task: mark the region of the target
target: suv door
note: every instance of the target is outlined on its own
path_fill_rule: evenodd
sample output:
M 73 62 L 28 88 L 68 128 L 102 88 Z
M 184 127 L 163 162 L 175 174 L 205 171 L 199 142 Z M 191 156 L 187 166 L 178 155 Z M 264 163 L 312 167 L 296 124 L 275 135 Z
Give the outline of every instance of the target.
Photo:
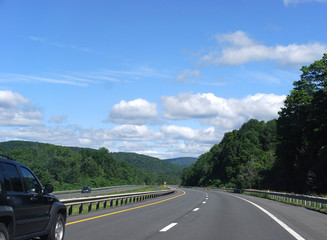
M 24 214 L 24 208 L 26 208 L 23 185 L 18 170 L 14 164 L 6 163 L 2 163 L 0 166 L 1 174 L 4 180 L 4 186 L 6 194 L 6 205 L 13 207 L 16 223 L 16 232 L 18 236 L 25 233 L 23 224 L 20 224 L 25 217 Z
M 25 234 L 38 232 L 44 230 L 49 218 L 49 210 L 51 205 L 47 198 L 42 196 L 42 187 L 36 178 L 30 170 L 24 167 L 19 167 L 19 171 L 16 166 L 16 165 L 8 163 L 3 163 L 3 166 L 7 173 L 7 182 L 6 186 L 7 196 L 8 205 L 13 207 L 15 215 L 16 223 L 16 227 L 15 236 L 20 236 Z
M 33 225 L 33 232 L 41 231 L 45 229 L 49 220 L 50 216 L 50 210 L 54 199 L 51 195 L 43 194 L 43 189 L 37 178 L 35 176 L 30 170 L 22 166 L 20 168 L 22 174 L 26 197 L 26 201 L 29 206 L 27 210 L 27 214 L 32 218 L 31 224 Z

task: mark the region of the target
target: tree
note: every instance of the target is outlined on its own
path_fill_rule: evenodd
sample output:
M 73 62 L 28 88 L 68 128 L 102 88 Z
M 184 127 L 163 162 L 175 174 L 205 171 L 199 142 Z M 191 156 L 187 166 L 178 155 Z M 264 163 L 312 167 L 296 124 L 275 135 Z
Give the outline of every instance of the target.
M 310 192 L 314 191 L 318 192 L 327 189 L 326 174 L 321 171 L 317 166 L 323 166 L 327 160 L 322 160 L 320 156 L 324 156 L 324 152 L 326 147 L 326 141 L 327 137 L 326 132 L 326 119 L 327 103 L 326 99 L 327 77 L 327 54 L 324 54 L 322 59 L 313 63 L 309 66 L 302 67 L 301 79 L 293 83 L 294 88 L 286 99 L 284 107 L 279 114 L 279 118 L 277 122 L 277 129 L 280 139 L 280 143 L 277 148 L 278 161 L 275 166 L 276 172 L 275 178 L 276 186 L 283 186 L 283 190 L 301 192 Z
M 184 170 L 182 176 L 182 184 L 187 185 L 208 186 L 213 185 L 219 187 L 256 188 L 262 187 L 267 173 L 271 168 L 275 159 L 274 151 L 276 144 L 276 121 L 273 120 L 266 123 L 251 119 L 239 129 L 225 134 L 221 142 L 213 146 L 210 151 L 200 156 L 197 161 L 191 167 Z

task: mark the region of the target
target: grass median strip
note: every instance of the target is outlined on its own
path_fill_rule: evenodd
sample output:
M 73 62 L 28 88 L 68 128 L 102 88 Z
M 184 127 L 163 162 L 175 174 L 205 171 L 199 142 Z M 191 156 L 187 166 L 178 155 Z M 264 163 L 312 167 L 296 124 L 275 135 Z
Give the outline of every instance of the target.
M 66 223 L 66 226 L 78 223 L 92 220 L 108 216 L 120 213 L 126 212 L 137 209 L 145 207 L 154 205 L 171 200 L 182 196 L 186 194 L 186 192 L 181 190 L 178 191 L 181 191 L 181 194 L 178 195 L 173 197 L 162 200 L 155 202 L 139 206 L 126 209 L 110 213 L 97 216 L 80 220 L 72 222 Z

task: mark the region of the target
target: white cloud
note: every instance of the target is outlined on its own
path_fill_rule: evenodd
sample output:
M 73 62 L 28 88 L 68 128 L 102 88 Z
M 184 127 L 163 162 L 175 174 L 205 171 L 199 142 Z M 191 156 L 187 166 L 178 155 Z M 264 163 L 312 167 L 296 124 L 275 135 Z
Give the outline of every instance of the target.
M 193 70 L 188 69 L 181 71 L 178 75 L 176 81 L 180 83 L 182 83 L 187 80 L 191 80 L 192 81 L 200 77 L 201 75 L 200 71 L 198 70 Z
M 212 103 L 212 98 L 216 98 L 212 93 L 204 94 L 196 94 L 196 95 L 189 93 L 182 93 L 177 96 L 165 96 L 161 97 L 161 101 L 163 106 L 164 112 L 163 116 L 168 119 L 172 119 L 176 120 L 178 119 L 203 118 L 207 118 L 215 116 L 217 114 L 216 109 Z
M 90 145 L 92 142 L 92 140 L 84 138 L 79 138 L 78 140 L 82 146 L 83 145 L 87 146 Z
M 78 78 L 72 76 L 64 75 L 55 76 L 43 77 L 32 75 L 18 74 L 4 73 L 0 73 L 0 82 L 14 82 L 23 83 L 21 82 L 30 83 L 38 83 L 42 82 L 54 84 L 72 85 L 75 86 L 86 86 L 90 83 L 94 83 L 94 81 L 86 79 Z
M 139 119 L 135 123 L 118 125 L 108 129 L 98 128 L 87 129 L 77 125 L 59 125 L 51 126 L 43 125 L 41 121 L 42 114 L 30 104 L 30 100 L 10 91 L 0 91 L 0 108 L 1 112 L 0 119 L 0 140 L 5 141 L 14 139 L 43 142 L 67 146 L 75 146 L 96 148 L 107 147 L 111 151 L 131 151 L 158 157 L 162 159 L 181 156 L 198 156 L 209 150 L 213 144 L 218 143 L 226 131 L 230 131 L 239 127 L 250 118 L 255 118 L 259 120 L 269 120 L 277 116 L 277 112 L 283 104 L 285 97 L 272 94 L 257 94 L 248 96 L 242 99 L 226 99 L 218 97 L 211 93 L 197 94 L 186 93 L 168 97 L 161 97 L 163 108 L 163 117 L 173 123 L 162 125 L 163 121 L 157 126 L 148 126 L 136 124 L 140 121 L 159 118 L 156 108 L 156 104 L 152 104 L 143 99 L 139 99 L 121 104 L 117 104 L 117 113 L 127 111 L 126 115 L 123 113 L 123 119 Z M 174 120 L 189 120 L 196 120 L 209 126 L 202 129 L 196 129 L 187 121 L 178 121 L 184 125 L 178 126 Z M 65 115 L 53 117 L 52 121 L 60 122 L 66 119 Z M 15 114 L 22 116 L 20 120 L 14 119 Z
M 57 128 L 52 128 L 48 126 L 42 125 L 38 125 L 36 126 L 22 127 L 16 128 L 4 129 L 0 130 L 0 136 L 5 136 L 3 140 L 9 140 L 14 139 L 30 141 L 34 141 L 54 144 L 68 146 L 82 146 L 78 140 L 79 136 L 79 132 L 71 126 Z
M 289 6 L 287 5 L 291 4 L 295 5 L 301 3 L 314 2 L 327 3 L 327 0 L 283 0 L 285 6 Z
M 9 126 L 21 126 L 34 125 L 41 124 L 42 114 L 41 112 L 30 104 L 30 100 L 24 97 L 17 93 L 8 90 L 6 91 L 0 91 L 0 113 L 1 111 L 0 120 L 0 125 Z
M 82 133 L 83 138 L 93 139 L 97 142 L 112 141 L 150 141 L 154 140 L 159 139 L 161 138 L 161 134 L 150 129 L 146 126 L 134 125 L 120 125 L 114 127 L 110 129 L 94 129 L 84 130 Z
M 218 97 L 211 93 L 201 94 L 195 94 L 188 93 L 184 94 L 179 94 L 178 96 L 162 97 L 162 102 L 164 110 L 164 117 L 169 119 L 178 120 L 176 119 L 185 120 L 195 118 L 199 119 L 202 123 L 222 128 L 229 129 L 236 128 L 246 121 L 253 118 L 266 121 L 278 117 L 277 113 L 283 105 L 286 96 L 280 96 L 273 94 L 263 94 L 259 93 L 252 96 L 248 96 L 242 99 L 226 99 Z
M 217 141 L 217 137 L 214 126 L 206 129 L 201 130 L 196 130 L 189 127 L 172 125 L 168 125 L 161 128 L 161 131 L 166 138 L 167 139 L 179 139 L 197 142 L 215 142 Z
M 290 44 L 285 46 L 281 45 L 271 46 L 267 46 L 251 38 L 243 31 L 236 31 L 235 33 L 225 34 L 218 34 L 216 37 L 218 41 L 220 48 L 214 51 L 212 51 L 203 56 L 200 61 L 204 64 L 214 65 L 218 67 L 225 66 L 230 66 L 244 64 L 248 62 L 270 60 L 282 65 L 288 65 L 298 67 L 304 64 L 312 62 L 320 58 L 324 52 L 327 52 L 327 45 L 319 43 L 297 44 Z
M 62 114 L 61 115 L 53 116 L 49 121 L 49 123 L 54 123 L 59 124 L 65 122 L 67 120 L 67 116 Z
M 125 125 L 120 125 L 122 126 L 117 126 L 108 131 L 108 139 L 112 139 L 127 140 L 136 140 L 147 141 L 155 139 L 159 137 L 157 133 L 149 129 L 145 126 Z
M 140 125 L 147 123 L 156 123 L 158 115 L 156 103 L 150 103 L 143 99 L 137 99 L 132 101 L 126 102 L 125 100 L 121 100 L 119 104 L 115 104 L 111 110 L 108 116 L 108 120 L 115 123 L 131 124 L 135 124 Z
M 95 51 L 89 48 L 81 47 L 78 46 L 74 44 L 66 44 L 53 41 L 49 41 L 48 39 L 43 37 L 30 36 L 27 38 L 33 41 L 38 42 L 52 46 L 58 47 L 61 48 L 67 48 L 83 52 L 96 53 L 103 53 L 101 52 Z

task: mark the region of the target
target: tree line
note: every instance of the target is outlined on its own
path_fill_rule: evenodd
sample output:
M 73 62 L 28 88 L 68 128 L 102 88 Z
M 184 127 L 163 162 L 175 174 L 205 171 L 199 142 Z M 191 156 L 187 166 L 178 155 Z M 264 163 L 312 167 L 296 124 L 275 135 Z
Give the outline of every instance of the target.
M 240 129 L 225 134 L 221 142 L 213 146 L 210 151 L 200 156 L 197 162 L 190 167 L 183 170 L 182 177 L 182 184 L 194 186 L 209 186 L 243 188 L 271 189 L 283 191 L 302 193 L 327 193 L 327 54 L 324 54 L 321 60 L 315 62 L 308 66 L 302 66 L 300 80 L 293 83 L 294 88 L 287 97 L 283 107 L 279 113 L 278 119 L 266 122 L 258 121 L 253 119 L 244 124 Z
M 43 184 L 49 183 L 53 184 L 56 190 L 79 189 L 84 186 L 98 187 L 120 185 L 132 185 L 155 184 L 162 185 L 164 181 L 169 182 L 169 184 L 179 184 L 182 168 L 169 163 L 165 171 L 160 171 L 160 174 L 156 174 L 161 165 L 152 164 L 152 168 L 150 170 L 139 168 L 123 160 L 117 160 L 106 148 L 94 149 L 58 146 L 54 145 L 34 142 L 16 141 L 0 142 L 0 153 L 8 155 L 17 161 L 24 163 L 31 168 Z M 141 161 L 143 154 L 133 158 L 136 158 Z M 148 159 L 149 163 L 154 160 Z

